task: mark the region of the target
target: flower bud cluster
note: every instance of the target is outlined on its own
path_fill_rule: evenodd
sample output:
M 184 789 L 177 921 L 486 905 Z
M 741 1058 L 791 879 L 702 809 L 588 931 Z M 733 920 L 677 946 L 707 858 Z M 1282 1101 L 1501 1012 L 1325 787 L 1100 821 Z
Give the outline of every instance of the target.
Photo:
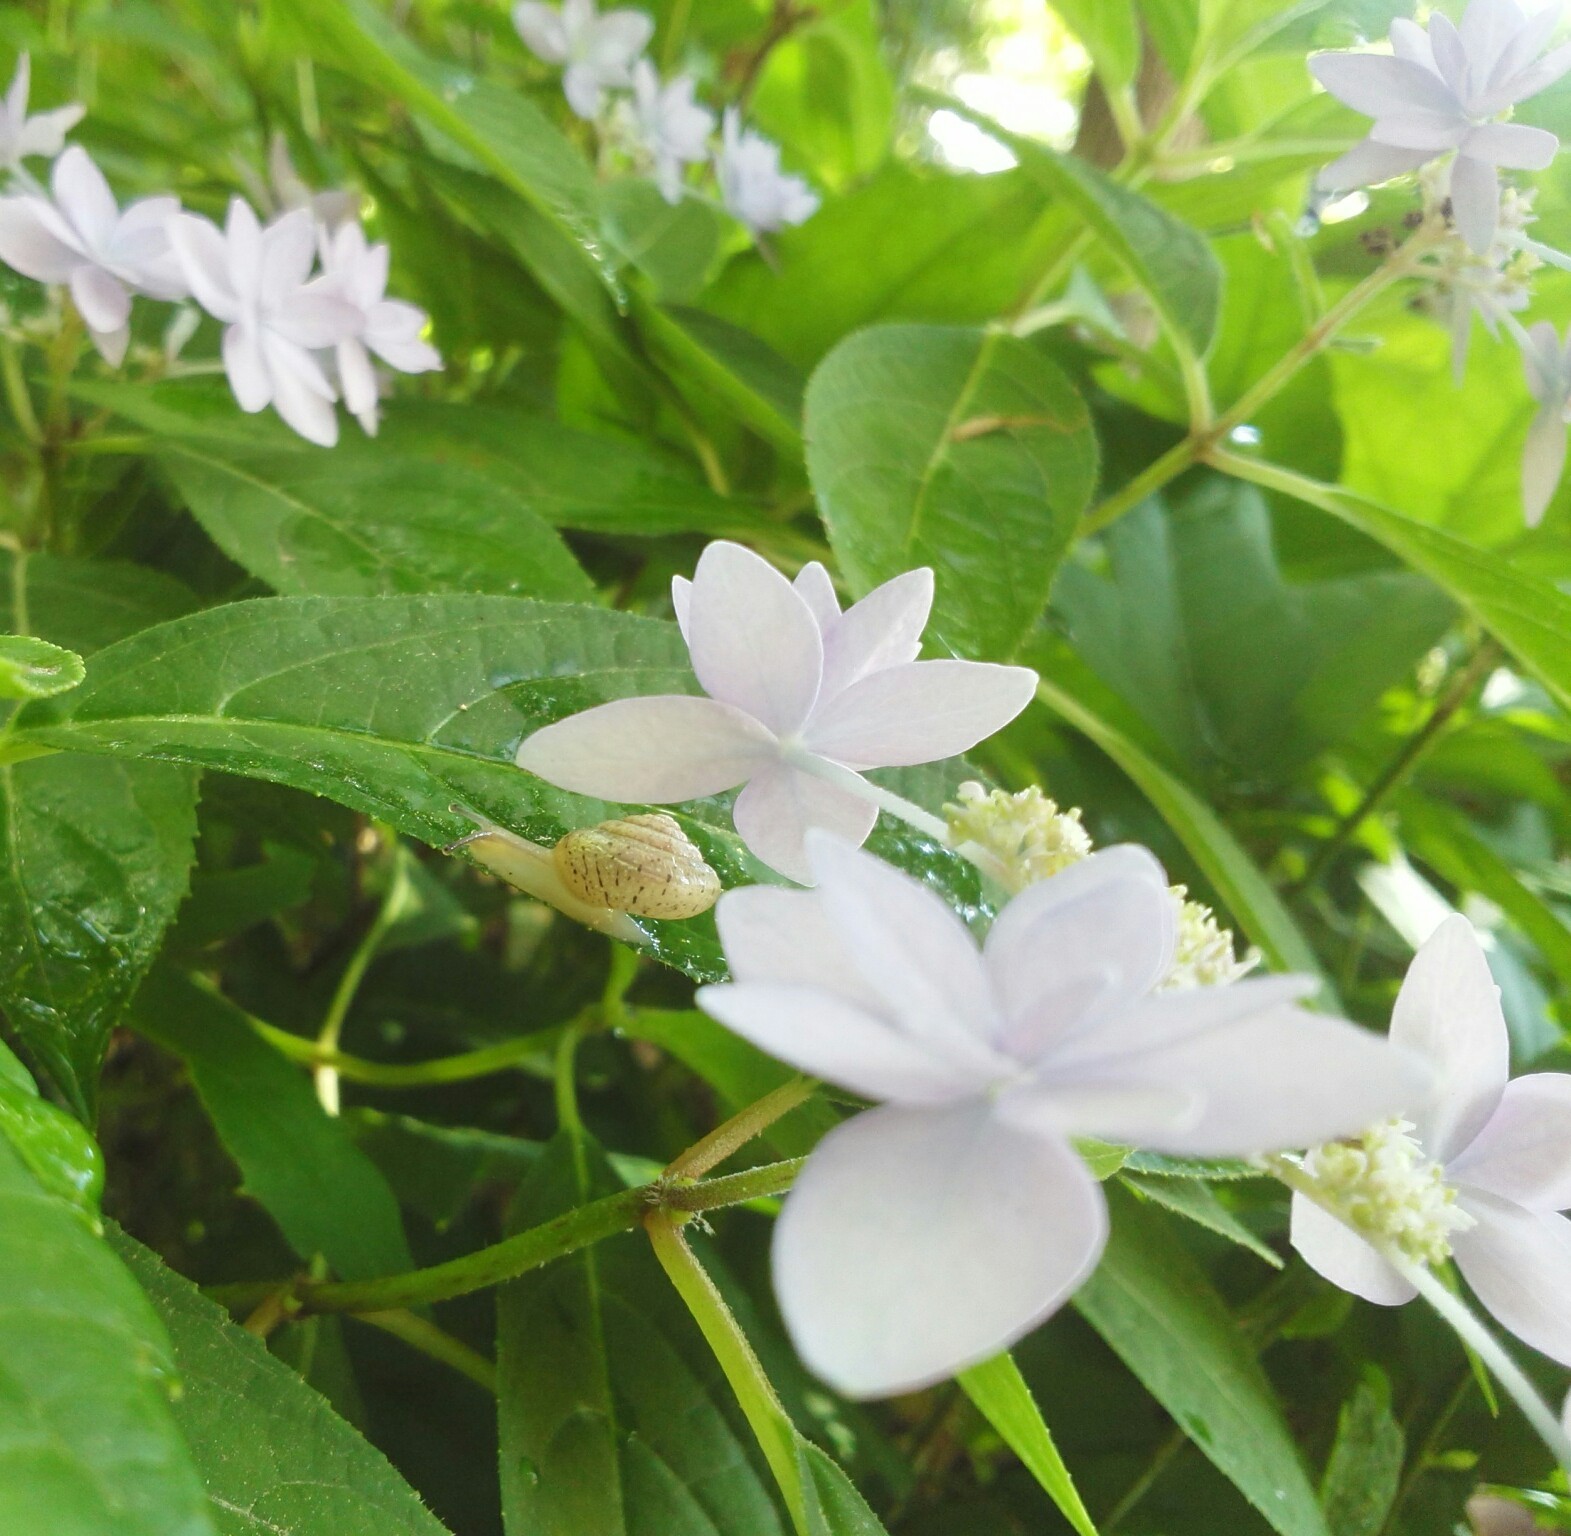
M 1393 1246 L 1416 1262 L 1433 1266 L 1451 1257 L 1451 1234 L 1471 1229 L 1475 1220 L 1457 1205 L 1455 1189 L 1446 1183 L 1443 1167 L 1428 1158 L 1412 1134 L 1416 1126 L 1401 1118 L 1378 1124 L 1356 1140 L 1329 1143 L 1310 1152 L 1302 1167 L 1340 1217 L 1362 1235 Z
M 957 799 L 944 807 L 953 845 L 977 850 L 1011 895 L 1052 876 L 1090 856 L 1094 849 L 1078 808 L 1064 811 L 1035 785 L 1013 794 L 969 781 L 958 786 Z M 1186 887 L 1171 887 L 1177 918 L 1177 935 L 1173 965 L 1160 991 L 1229 984 L 1252 969 L 1259 957 L 1252 952 L 1241 959 L 1236 953 L 1233 933 L 1219 924 L 1210 908 L 1188 899 Z

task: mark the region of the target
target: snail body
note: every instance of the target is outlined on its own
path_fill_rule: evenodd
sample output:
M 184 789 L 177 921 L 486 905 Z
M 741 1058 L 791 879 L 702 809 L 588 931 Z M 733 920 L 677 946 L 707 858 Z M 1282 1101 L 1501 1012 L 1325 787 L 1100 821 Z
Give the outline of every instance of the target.
M 562 883 L 573 896 L 587 904 L 641 917 L 676 920 L 694 917 L 712 908 L 722 891 L 720 879 L 673 818 L 660 812 L 617 819 L 567 833 L 555 846 L 551 858 Z

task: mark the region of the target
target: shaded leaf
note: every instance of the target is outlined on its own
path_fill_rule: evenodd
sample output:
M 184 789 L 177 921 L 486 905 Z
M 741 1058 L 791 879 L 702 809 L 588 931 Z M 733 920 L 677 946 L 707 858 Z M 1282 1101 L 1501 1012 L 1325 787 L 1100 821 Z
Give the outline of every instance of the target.
M 86 674 L 82 658 L 74 652 L 29 636 L 3 635 L 0 639 L 0 698 L 20 699 L 49 697 L 77 686 Z

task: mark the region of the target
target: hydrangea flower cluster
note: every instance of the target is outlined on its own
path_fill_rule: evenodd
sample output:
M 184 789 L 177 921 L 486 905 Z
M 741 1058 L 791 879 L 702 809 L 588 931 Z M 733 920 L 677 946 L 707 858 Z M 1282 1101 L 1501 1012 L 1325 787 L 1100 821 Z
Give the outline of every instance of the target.
M 1389 52 L 1326 52 L 1311 57 L 1308 67 L 1334 97 L 1373 120 L 1366 138 L 1320 172 L 1319 185 L 1327 192 L 1370 186 L 1422 169 L 1427 228 L 1445 235 L 1429 239 L 1420 271 L 1434 285 L 1431 306 L 1442 314 L 1452 332 L 1454 368 L 1461 376 L 1474 314 L 1494 336 L 1506 328 L 1522 349 L 1530 389 L 1543 407 L 1527 442 L 1523 472 L 1524 515 L 1529 526 L 1539 522 L 1563 471 L 1565 411 L 1539 328 L 1525 329 L 1516 317 L 1529 304 L 1531 274 L 1544 263 L 1571 268 L 1571 259 L 1529 236 L 1534 195 L 1502 181 L 1501 170 L 1544 170 L 1560 149 L 1553 132 L 1507 120 L 1516 106 L 1545 89 L 1571 69 L 1571 42 L 1547 50 L 1562 8 L 1550 4 L 1529 16 L 1512 0 L 1471 0 L 1459 24 L 1435 9 L 1424 28 L 1404 17 L 1390 23 Z
M 83 116 L 78 105 L 28 117 L 29 60 L 24 54 L 0 114 L 0 167 L 9 172 L 11 188 L 0 200 L 0 259 L 26 277 L 64 287 L 99 353 L 114 367 L 126 358 L 133 298 L 194 302 L 223 325 L 224 369 L 241 410 L 257 413 L 271 405 L 291 428 L 313 443 L 331 447 L 339 436 L 335 403 L 341 398 L 369 435 L 377 431 L 380 388 L 373 357 L 397 372 L 414 373 L 438 369 L 441 358 L 423 336 L 428 317 L 415 306 L 387 297 L 388 248 L 369 243 L 341 194 L 320 202 L 301 183 L 295 205 L 264 226 L 249 202 L 234 198 L 222 231 L 206 218 L 184 211 L 175 196 L 149 196 L 121 208 L 101 171 L 81 146 L 64 147 L 64 133 Z M 23 160 L 54 157 L 47 188 L 34 179 Z M 298 178 L 274 145 L 275 183 Z
M 712 164 L 724 208 L 756 237 L 804 222 L 816 211 L 820 201 L 803 179 L 782 171 L 779 146 L 744 125 L 736 108 L 726 110 L 717 143 L 715 115 L 695 100 L 695 81 L 685 74 L 664 81 L 644 54 L 655 27 L 645 13 L 628 8 L 599 12 L 595 0 L 564 0 L 560 7 L 537 0 L 520 0 L 512 15 L 522 41 L 541 59 L 563 69 L 563 92 L 576 115 L 596 123 L 608 152 L 624 154 L 635 169 L 652 177 L 667 201 L 673 204 L 696 191 L 687 178 L 688 166 Z

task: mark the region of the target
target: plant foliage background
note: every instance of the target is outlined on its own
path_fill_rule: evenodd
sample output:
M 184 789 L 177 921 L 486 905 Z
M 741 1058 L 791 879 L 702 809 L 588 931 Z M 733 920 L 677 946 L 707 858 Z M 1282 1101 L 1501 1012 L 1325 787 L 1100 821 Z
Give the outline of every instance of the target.
M 674 204 L 611 163 L 494 0 L 52 0 L 0 10 L 0 59 L 29 50 L 36 101 L 87 105 L 76 134 L 125 197 L 171 190 L 209 216 L 263 184 L 275 134 L 311 186 L 361 188 L 369 231 L 392 247 L 394 292 L 428 310 L 443 371 L 400 382 L 373 440 L 350 424 L 330 451 L 235 407 L 215 370 L 167 363 L 158 310 L 142 304 L 126 365 L 99 364 L 31 281 L 0 270 L 7 411 L 0 418 L 0 627 L 85 657 L 78 686 L 15 685 L 0 774 L 0 1138 L 0 1528 L 33 1536 L 389 1535 L 978 1536 L 1069 1530 L 1054 1442 L 1098 1531 L 1135 1536 L 1435 1536 L 1487 1485 L 1571 1530 L 1571 1507 L 1542 1447 L 1431 1316 L 1357 1305 L 1291 1257 L 1273 1188 L 1127 1165 L 1112 1175 L 1113 1245 L 1078 1302 L 1018 1347 L 1019 1383 L 948 1385 L 885 1405 L 842 1403 L 797 1365 L 772 1310 L 766 1207 L 723 1212 L 694 1240 L 795 1425 L 799 1500 L 788 1505 L 708 1344 L 639 1232 L 438 1307 L 295 1319 L 246 1287 L 304 1270 L 355 1282 L 444 1262 L 634 1184 L 788 1074 L 691 1008 L 692 981 L 721 974 L 712 918 L 661 926 L 653 955 L 633 956 L 439 849 L 472 830 L 456 803 L 543 843 L 607 814 L 514 768 L 518 740 L 567 711 L 686 675 L 667 590 L 714 536 L 743 541 L 787 570 L 822 557 L 853 595 L 916 564 L 938 573 L 929 653 L 1030 663 L 1044 678 L 1037 704 L 971 761 L 904 775 L 898 787 L 934 812 L 971 776 L 1081 807 L 1096 842 L 1141 841 L 1275 967 L 1317 971 L 1348 1015 L 1381 1028 L 1414 944 L 1453 906 L 1485 932 L 1520 1066 L 1566 1066 L 1571 732 L 1571 504 L 1523 530 L 1517 460 L 1533 412 L 1515 348 L 1480 337 L 1458 385 L 1446 328 L 1401 285 L 1373 300 L 1266 401 L 1247 392 L 1403 239 L 1410 187 L 1311 212 L 1312 173 L 1359 138 L 1364 122 L 1313 86 L 1305 53 L 1384 34 L 1386 0 L 1082 0 L 1031 10 L 1074 111 L 1054 143 L 994 125 L 956 96 L 1018 17 L 959 0 L 648 0 L 656 62 L 694 73 L 711 108 L 737 102 L 823 200 L 812 218 L 756 240 L 701 197 Z M 975 875 L 942 849 L 887 821 L 871 846 L 968 904 Z M 1138 476 L 1181 447 L 1198 376 L 1232 434 L 1145 497 Z M 711 803 L 683 818 L 728 885 L 765 878 Z M 779 1122 L 741 1162 L 804 1153 L 839 1111 L 820 1099 Z M 1571 243 L 1571 170 L 1538 176 L 1538 237 Z M 1533 316 L 1571 320 L 1571 277 L 1543 273 Z M 1571 128 L 1564 81 L 1522 116 Z M 988 175 L 946 162 L 943 148 L 985 137 Z M 216 356 L 210 320 L 184 355 Z

